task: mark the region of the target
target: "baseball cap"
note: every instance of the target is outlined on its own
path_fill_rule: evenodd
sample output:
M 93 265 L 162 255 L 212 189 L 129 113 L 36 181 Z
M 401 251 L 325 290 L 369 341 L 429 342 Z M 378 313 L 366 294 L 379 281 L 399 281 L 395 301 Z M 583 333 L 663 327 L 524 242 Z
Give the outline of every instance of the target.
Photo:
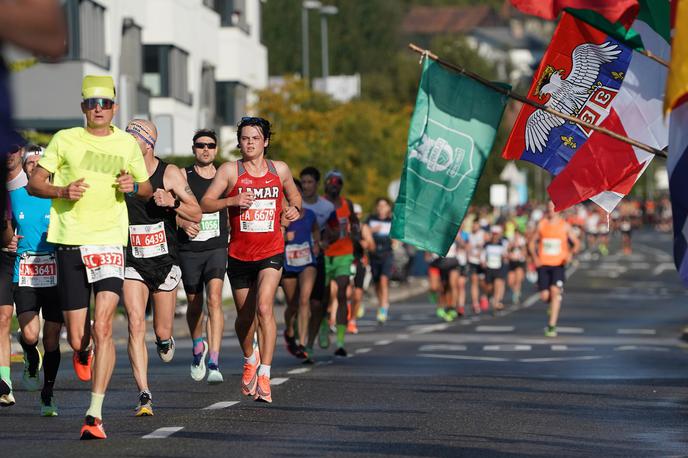
M 335 180 L 339 182 L 341 184 L 343 184 L 344 180 L 343 174 L 338 170 L 337 169 L 333 169 L 329 171 L 328 171 L 326 175 L 325 176 L 325 183 L 328 183 L 332 181 L 330 180 Z
M 82 87 L 82 99 L 97 98 L 101 98 L 115 100 L 115 87 L 114 82 L 111 76 L 103 76 L 87 75 L 83 78 Z

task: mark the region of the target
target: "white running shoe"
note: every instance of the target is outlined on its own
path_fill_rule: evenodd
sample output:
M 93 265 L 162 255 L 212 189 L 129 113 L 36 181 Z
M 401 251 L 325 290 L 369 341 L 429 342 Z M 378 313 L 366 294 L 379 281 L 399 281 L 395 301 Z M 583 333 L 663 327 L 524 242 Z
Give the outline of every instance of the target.
M 203 344 L 203 350 L 202 354 L 194 355 L 192 363 L 190 367 L 190 372 L 191 378 L 195 381 L 201 381 L 205 378 L 206 372 L 206 368 L 205 359 L 208 352 L 208 344 L 204 339 Z
M 169 344 L 165 345 L 161 345 L 159 341 L 156 338 L 156 346 L 157 352 L 160 358 L 163 362 L 167 363 L 171 362 L 174 356 L 175 350 L 175 342 L 173 337 L 170 337 Z
M 208 384 L 219 384 L 223 382 L 224 380 L 222 375 L 217 366 L 214 366 L 214 368 L 208 368 L 208 376 L 207 380 Z

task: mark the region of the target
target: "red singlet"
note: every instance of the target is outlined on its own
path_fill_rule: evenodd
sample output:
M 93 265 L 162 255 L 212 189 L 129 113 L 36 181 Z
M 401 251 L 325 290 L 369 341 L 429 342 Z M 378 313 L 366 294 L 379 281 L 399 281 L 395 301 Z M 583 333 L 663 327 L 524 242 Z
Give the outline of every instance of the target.
M 241 210 L 238 206 L 229 207 L 229 215 L 231 234 L 228 252 L 230 257 L 243 261 L 258 261 L 284 252 L 284 241 L 280 224 L 280 220 L 282 208 L 283 190 L 281 180 L 272 161 L 267 159 L 268 171 L 263 177 L 255 177 L 249 174 L 241 161 L 237 161 L 237 182 L 227 196 L 232 197 L 250 189 L 256 198 L 250 208 Z

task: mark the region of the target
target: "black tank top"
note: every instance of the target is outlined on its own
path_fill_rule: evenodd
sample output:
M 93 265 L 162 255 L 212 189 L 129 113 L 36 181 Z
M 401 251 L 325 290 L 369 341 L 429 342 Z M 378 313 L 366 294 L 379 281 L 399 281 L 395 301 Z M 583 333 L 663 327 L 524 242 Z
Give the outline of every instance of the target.
M 178 248 L 176 220 L 176 212 L 173 208 L 156 206 L 153 196 L 145 202 L 136 197 L 125 196 L 129 220 L 129 242 L 127 248 L 127 265 L 138 269 L 149 270 L 178 263 Z M 154 191 L 158 189 L 164 189 L 163 177 L 168 164 L 159 159 L 159 163 L 149 180 Z
M 215 213 L 204 213 L 201 225 L 201 231 L 195 239 L 190 240 L 186 232 L 180 228 L 178 232 L 180 251 L 192 251 L 196 252 L 222 248 L 226 249 L 228 245 L 228 234 L 227 219 L 228 217 L 227 208 Z M 187 179 L 189 186 L 199 202 L 199 204 L 210 185 L 213 179 L 207 179 L 198 175 L 193 165 L 185 168 Z

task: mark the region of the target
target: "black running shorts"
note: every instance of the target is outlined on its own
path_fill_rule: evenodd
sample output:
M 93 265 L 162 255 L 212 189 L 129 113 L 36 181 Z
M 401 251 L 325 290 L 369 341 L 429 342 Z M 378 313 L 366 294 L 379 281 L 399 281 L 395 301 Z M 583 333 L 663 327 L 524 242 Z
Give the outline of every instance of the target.
M 0 251 L 0 305 L 13 305 L 13 283 L 12 283 L 14 271 L 14 267 L 16 258 L 16 254 L 3 251 Z
M 179 257 L 180 265 L 182 272 L 182 280 L 186 294 L 196 294 L 202 292 L 204 287 L 210 280 L 215 279 L 223 280 L 227 270 L 227 251 L 226 247 L 220 247 L 215 249 L 202 251 L 181 251 Z
M 227 267 L 227 276 L 233 289 L 244 289 L 253 286 L 256 282 L 260 271 L 266 269 L 271 268 L 279 271 L 283 268 L 284 256 L 283 252 L 271 257 L 256 261 L 242 261 L 228 256 Z
M 121 297 L 123 284 L 123 279 L 117 278 L 107 278 L 90 284 L 87 279 L 86 270 L 81 257 L 79 246 L 58 245 L 56 248 L 56 255 L 58 271 L 58 281 L 59 301 L 61 305 L 62 311 L 70 311 L 88 308 L 90 304 L 91 290 L 95 294 L 104 291 L 113 292 Z
M 497 279 L 502 279 L 502 280 L 506 279 L 508 272 L 507 266 L 505 265 L 498 269 L 485 268 L 485 281 L 488 283 L 493 283 Z
M 316 301 L 322 302 L 324 298 L 326 282 L 326 276 L 324 256 L 321 254 L 317 257 L 317 261 L 316 268 L 317 272 L 315 281 L 311 295 L 311 300 Z
M 353 285 L 354 283 L 354 288 L 362 289 L 364 285 L 366 273 L 366 267 L 360 259 L 356 260 L 354 264 L 355 268 L 354 280 Z
M 60 306 L 59 299 L 58 287 L 37 288 L 29 287 L 19 287 L 16 283 L 14 286 L 14 299 L 17 316 L 26 312 L 34 312 L 37 314 L 42 310 L 43 318 L 47 321 L 58 323 L 63 323 L 62 310 Z
M 562 289 L 565 281 L 565 266 L 542 266 L 537 268 L 538 276 L 538 290 L 541 291 L 548 290 L 552 285 Z

